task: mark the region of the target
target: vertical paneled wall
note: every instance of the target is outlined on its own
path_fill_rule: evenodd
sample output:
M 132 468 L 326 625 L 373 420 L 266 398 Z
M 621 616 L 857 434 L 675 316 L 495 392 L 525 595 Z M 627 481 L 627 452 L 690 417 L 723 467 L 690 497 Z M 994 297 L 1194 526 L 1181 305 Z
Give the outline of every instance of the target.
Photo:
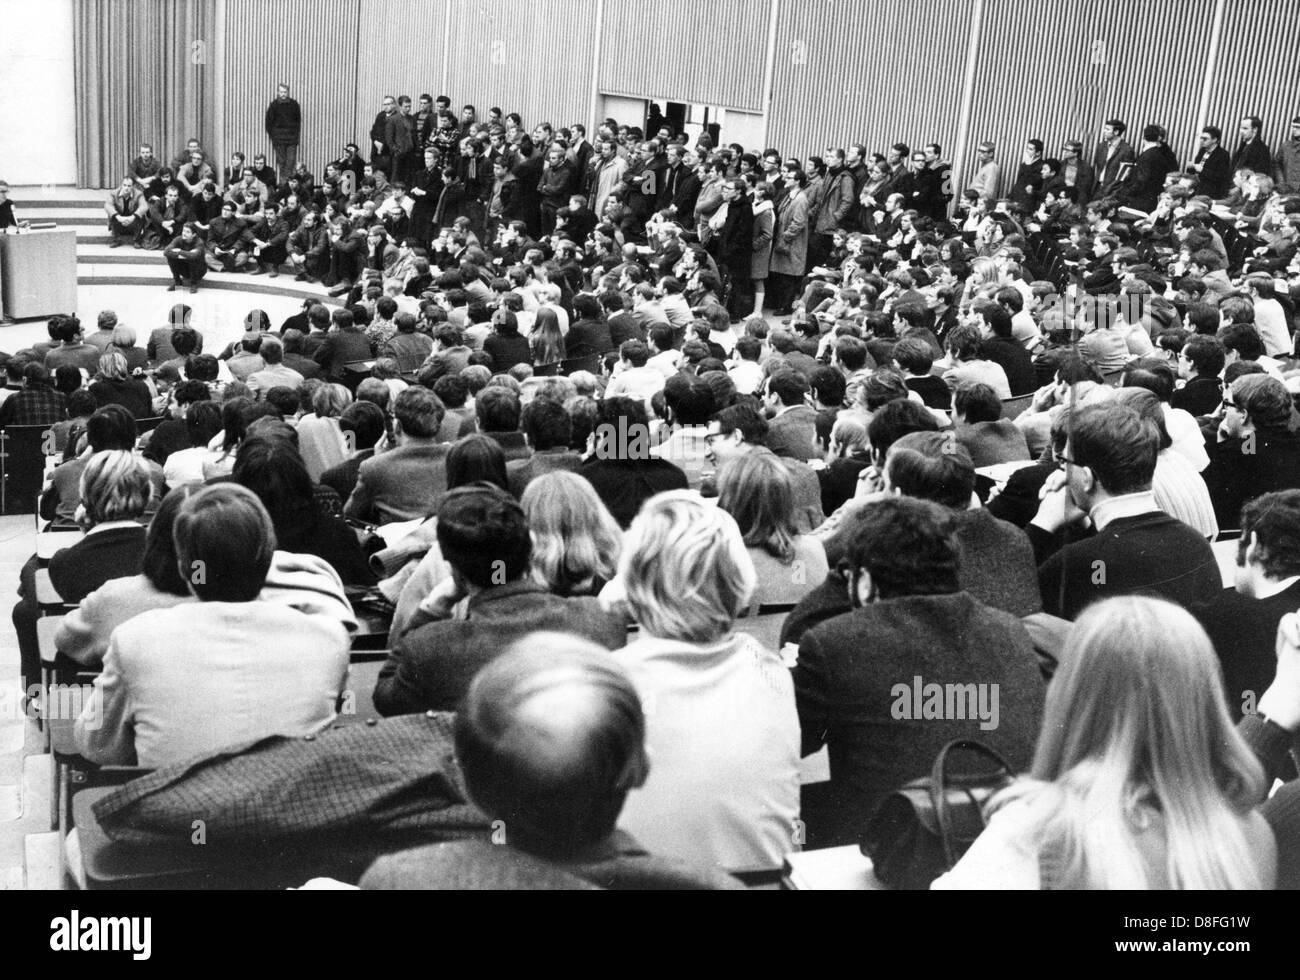
M 454 101 L 457 112 L 464 103 L 474 104 L 482 118 L 494 104 L 506 112 L 519 111 L 527 128 L 547 120 L 557 127 L 586 121 L 591 101 L 592 60 L 595 56 L 596 0 L 448 0 L 452 5 L 449 46 L 450 74 L 447 93 Z
M 411 96 L 413 112 L 417 111 L 420 94 L 440 95 L 444 72 L 444 33 L 448 0 L 423 0 L 415 4 L 408 0 L 360 0 L 360 31 L 355 83 L 354 135 L 364 157 L 369 155 L 368 134 L 385 94 Z
M 604 0 L 604 22 L 601 41 L 600 90 L 608 94 L 638 96 L 758 112 L 763 110 L 763 82 L 770 23 L 770 4 L 751 0 Z
M 325 162 L 338 158 L 345 143 L 359 136 L 354 123 L 358 86 L 358 42 L 363 38 L 360 12 L 364 5 L 355 0 L 225 0 L 223 149 L 227 154 L 240 149 L 249 156 L 262 151 L 273 161 L 270 141 L 265 132 L 265 110 L 283 81 L 302 106 L 303 124 L 299 156 L 319 178 Z M 384 28 L 374 23 L 368 27 L 368 37 Z
M 973 62 L 967 47 L 975 4 L 970 0 L 870 4 L 824 0 L 268 0 L 79 0 L 77 6 L 78 178 L 87 184 L 119 171 L 145 133 L 167 154 L 194 133 L 221 150 L 270 151 L 262 121 L 277 82 L 287 81 L 305 111 L 302 155 L 316 172 L 351 138 L 363 143 L 382 94 L 448 94 L 455 102 L 522 112 L 529 127 L 544 120 L 560 125 L 589 118 L 594 88 L 605 95 L 678 101 L 762 113 L 771 6 L 778 9 L 766 143 L 796 155 L 857 141 L 879 150 L 900 139 L 914 145 L 937 140 L 949 156 L 971 160 L 976 142 L 994 139 L 1004 166 L 1013 169 L 1027 137 L 1043 138 L 1050 156 L 1072 135 L 1092 144 L 1104 120 L 1116 115 L 1128 122 L 1134 141 L 1148 121 L 1164 124 L 1180 160 L 1191 154 L 1208 62 L 1217 0 L 984 0 Z M 1208 121 L 1231 131 L 1246 112 L 1265 118 L 1267 140 L 1274 148 L 1300 105 L 1300 0 L 1229 0 L 1209 90 Z M 968 63 L 974 68 L 966 146 L 957 148 Z M 223 27 L 222 41 L 195 61 L 193 41 L 216 38 L 213 10 Z M 221 57 L 221 92 L 214 92 L 214 57 Z M 213 107 L 220 98 L 220 133 L 212 132 Z
M 1005 171 L 1013 173 L 1027 139 L 1042 138 L 1047 156 L 1059 156 L 1063 141 L 1073 136 L 1082 140 L 1089 155 L 1104 121 L 1115 116 L 1127 122 L 1130 142 L 1137 146 L 1143 126 L 1155 122 L 1167 128 L 1171 147 L 1182 160 L 1194 142 L 1193 130 L 1203 84 L 1214 10 L 1213 0 L 1146 0 L 1141 4 L 1110 0 L 1037 0 L 1031 8 L 1016 0 L 986 0 L 976 60 L 971 123 L 966 158 L 972 161 L 974 146 L 983 139 L 993 139 Z M 1053 25 L 1050 31 L 1026 31 L 1027 10 L 1037 23 Z M 957 177 L 963 184 L 973 167 Z
M 1225 145 L 1235 147 L 1237 126 L 1244 115 L 1258 115 L 1264 122 L 1263 138 L 1275 153 L 1286 136 L 1290 120 L 1300 112 L 1300 0 L 1271 0 L 1267 3 L 1238 3 L 1229 1 L 1226 9 L 1223 28 L 1224 41 L 1221 45 L 1207 115 L 1207 123 L 1223 128 Z
M 152 143 L 157 154 L 167 160 L 193 136 L 209 146 L 214 136 L 213 109 L 217 98 L 212 75 L 215 0 L 79 0 L 74 9 L 75 105 L 61 109 L 76 113 L 78 184 L 89 187 L 116 186 L 142 141 Z M 30 111 L 38 113 L 50 107 L 33 106 Z M 7 89 L 4 98 L 14 98 L 14 91 Z M 0 28 L 14 31 L 14 23 Z
M 861 142 L 874 150 L 902 140 L 914 146 L 937 141 L 948 154 L 957 134 L 970 18 L 968 0 L 933 0 L 925 4 L 884 4 L 828 3 L 824 0 L 781 0 L 773 76 L 773 101 L 769 122 L 769 144 L 791 155 L 819 154 L 828 146 Z

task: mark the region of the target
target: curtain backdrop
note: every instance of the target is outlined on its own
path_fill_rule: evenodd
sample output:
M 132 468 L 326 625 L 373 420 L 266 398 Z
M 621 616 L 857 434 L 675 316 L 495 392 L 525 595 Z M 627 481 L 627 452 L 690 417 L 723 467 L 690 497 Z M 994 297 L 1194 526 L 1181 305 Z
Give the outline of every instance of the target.
M 77 0 L 75 30 L 76 111 L 79 185 L 86 187 L 115 187 L 143 141 L 153 144 L 155 154 L 166 163 L 182 148 L 188 138 L 197 137 L 207 149 L 213 147 L 215 88 L 212 73 L 217 51 L 213 32 L 217 0 Z

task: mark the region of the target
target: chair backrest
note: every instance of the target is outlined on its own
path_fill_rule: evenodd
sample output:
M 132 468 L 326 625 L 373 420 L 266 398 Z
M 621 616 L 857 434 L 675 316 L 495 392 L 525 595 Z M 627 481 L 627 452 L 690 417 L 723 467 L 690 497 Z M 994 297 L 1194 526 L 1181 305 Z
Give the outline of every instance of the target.
M 54 445 L 51 429 L 45 425 L 11 425 L 0 431 L 0 512 L 7 514 L 25 514 L 34 512 L 44 477 L 46 447 L 53 451 Z M 51 433 L 51 437 L 47 440 L 46 433 Z
M 1014 420 L 1028 408 L 1033 399 L 1033 393 L 1002 401 L 1002 419 Z
M 154 417 L 138 419 L 136 421 L 137 434 L 142 435 L 155 429 L 166 419 L 163 415 L 158 417 Z
M 567 376 L 580 371 L 587 371 L 597 375 L 601 373 L 600 369 L 602 354 L 593 354 L 583 357 L 566 359 L 559 363 L 559 374 Z

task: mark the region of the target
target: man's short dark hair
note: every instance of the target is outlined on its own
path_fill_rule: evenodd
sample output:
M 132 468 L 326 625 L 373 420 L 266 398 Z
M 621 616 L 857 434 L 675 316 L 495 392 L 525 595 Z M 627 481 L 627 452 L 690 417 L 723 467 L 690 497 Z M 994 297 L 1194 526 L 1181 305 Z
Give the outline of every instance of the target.
M 955 414 L 962 415 L 969 424 L 984 422 L 996 422 L 1001 416 L 1001 401 L 994 390 L 988 385 L 976 382 L 968 382 L 959 386 L 954 393 L 953 409 Z
M 933 349 L 928 342 L 917 337 L 905 337 L 894 346 L 894 358 L 900 367 L 914 375 L 925 375 L 929 373 L 934 361 Z
M 480 432 L 512 432 L 518 430 L 521 412 L 519 395 L 507 388 L 492 386 L 482 390 L 476 398 L 475 409 Z
M 749 405 L 733 405 L 715 413 L 711 420 L 717 422 L 723 435 L 728 435 L 738 430 L 746 444 L 761 446 L 765 444 L 769 426 L 763 414 Z
M 115 403 L 102 406 L 93 412 L 86 423 L 86 436 L 92 451 L 96 453 L 106 450 L 133 450 L 137 437 L 136 426 L 134 416 L 123 406 Z
M 1122 380 L 1122 387 L 1136 387 L 1152 391 L 1163 403 L 1168 403 L 1172 397 L 1176 386 L 1176 380 L 1173 368 L 1166 361 L 1156 358 L 1145 358 L 1126 370 Z
M 894 369 L 882 367 L 873 372 L 864 380 L 860 395 L 867 409 L 873 412 L 896 400 L 908 400 L 909 391 L 902 377 Z
M 1253 425 L 1262 430 L 1285 429 L 1291 419 L 1292 399 L 1284 383 L 1264 374 L 1246 376 L 1236 381 L 1232 386 L 1233 400 L 1239 410 L 1246 414 Z
M 867 345 L 857 337 L 849 336 L 840 336 L 835 342 L 835 356 L 841 366 L 849 372 L 855 372 L 865 367 L 868 354 Z
M 1104 490 L 1112 496 L 1145 491 L 1151 488 L 1160 447 L 1160 437 L 1156 427 L 1142 417 L 1131 407 L 1121 404 L 1088 405 L 1074 413 L 1068 446 L 1071 458 L 1076 465 L 1089 467 Z
M 435 379 L 431 387 L 433 391 L 442 401 L 447 408 L 460 408 L 464 406 L 469 396 L 469 386 L 466 380 L 459 375 L 445 374 Z
M 527 521 L 520 504 L 504 490 L 484 483 L 477 483 L 451 490 L 443 499 L 439 507 L 436 533 L 443 557 L 471 584 L 484 589 L 516 581 L 528 572 L 531 553 L 531 543 Z
M 188 327 L 182 327 L 172 330 L 170 337 L 171 345 L 179 357 L 186 357 L 198 350 L 199 340 L 199 335 L 197 331 Z
M 903 436 L 894 442 L 889 452 L 886 465 L 890 486 L 908 496 L 929 500 L 958 511 L 969 508 L 976 481 L 975 466 L 966 448 L 956 441 L 952 433 L 918 432 Z
M 220 482 L 202 488 L 183 504 L 173 526 L 173 540 L 180 574 L 200 601 L 247 602 L 257 599 L 264 585 L 276 547 L 276 538 L 270 515 L 253 491 L 234 482 Z
M 1188 338 L 1183 348 L 1183 354 L 1196 371 L 1199 377 L 1216 378 L 1224 370 L 1225 354 L 1222 344 L 1214 337 L 1197 333 Z
M 923 406 L 906 398 L 890 401 L 875 412 L 867 426 L 868 437 L 873 454 L 882 461 L 893 443 L 904 435 L 914 432 L 938 431 L 938 423 L 932 413 Z
M 768 383 L 768 391 L 776 396 L 784 407 L 792 407 L 805 404 L 810 388 L 807 380 L 803 374 L 795 370 L 782 368 L 778 370 L 770 376 Z
M 862 570 L 870 575 L 874 596 L 880 600 L 910 596 L 954 594 L 960 590 L 958 579 L 960 560 L 952 513 L 931 501 L 902 496 L 894 496 L 875 501 L 858 510 L 837 536 L 845 552 L 839 566 L 853 578 Z
M 814 398 L 823 404 L 837 407 L 843 404 L 847 387 L 847 382 L 842 372 L 830 366 L 823 366 L 815 369 L 810 377 L 809 382 Z
M 364 450 L 373 448 L 386 431 L 386 418 L 382 409 L 370 401 L 354 401 L 340 416 L 339 424 L 342 431 L 353 433 L 355 449 Z
M 1195 302 L 1188 305 L 1186 319 L 1190 327 L 1196 334 L 1214 336 L 1218 331 L 1221 321 L 1217 309 L 1209 304 L 1200 302 Z
M 1217 336 L 1226 351 L 1236 351 L 1241 360 L 1256 361 L 1266 353 L 1259 331 L 1251 324 L 1230 324 L 1220 329 Z
M 401 426 L 403 433 L 416 438 L 433 438 L 438 434 L 447 410 L 440 399 L 431 391 L 420 386 L 410 386 L 398 395 L 393 410 L 395 419 Z
M 1269 578 L 1280 579 L 1300 575 L 1300 490 L 1293 489 L 1263 494 L 1243 506 L 1240 523 L 1241 537 L 1239 542 L 1237 563 L 1244 566 L 1246 549 L 1252 544 L 1252 534 L 1256 540 L 1255 560 Z
M 678 373 L 668 379 L 663 390 L 665 403 L 672 412 L 674 421 L 681 425 L 705 425 L 716 408 L 713 390 L 707 382 L 698 377 Z
M 572 433 L 572 420 L 562 405 L 548 398 L 536 398 L 523 408 L 519 426 L 528 439 L 533 451 L 540 451 L 568 447 Z
M 635 339 L 629 339 L 619 347 L 620 357 L 625 360 L 634 367 L 644 367 L 649 357 L 649 350 L 643 342 Z
M 996 304 L 987 304 L 981 308 L 980 312 L 985 322 L 996 337 L 1007 339 L 1012 338 L 1012 314 L 1004 306 Z

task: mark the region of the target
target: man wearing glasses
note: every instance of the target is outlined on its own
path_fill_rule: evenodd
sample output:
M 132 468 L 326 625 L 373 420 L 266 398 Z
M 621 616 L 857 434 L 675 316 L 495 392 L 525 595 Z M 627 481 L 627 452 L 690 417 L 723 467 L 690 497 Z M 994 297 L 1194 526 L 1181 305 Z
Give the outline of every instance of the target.
M 1063 455 L 1064 471 L 1049 478 L 1041 505 L 1026 530 L 1036 552 L 1044 612 L 1073 621 L 1088 605 L 1107 597 L 1140 593 L 1160 597 L 1186 607 L 1212 600 L 1223 588 L 1213 551 L 1201 533 L 1159 510 L 1152 487 L 1161 438 L 1154 425 L 1129 406 L 1112 402 L 1078 409 L 1067 423 L 1068 440 Z M 1088 521 L 1096 533 L 1082 538 L 1079 532 Z

